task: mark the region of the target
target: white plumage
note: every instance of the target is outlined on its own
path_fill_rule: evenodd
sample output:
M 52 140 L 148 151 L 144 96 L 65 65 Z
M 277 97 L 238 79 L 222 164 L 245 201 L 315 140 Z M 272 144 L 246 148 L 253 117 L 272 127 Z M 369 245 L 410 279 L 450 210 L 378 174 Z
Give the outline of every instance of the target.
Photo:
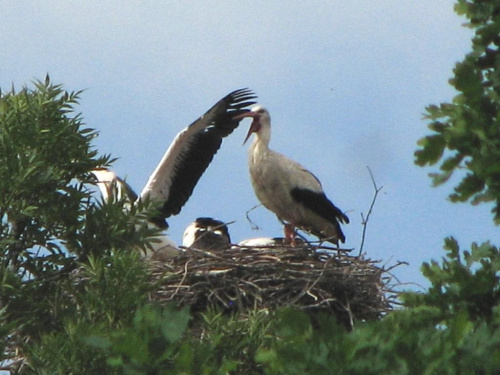
M 294 227 L 298 227 L 312 233 L 321 239 L 337 244 L 346 240 L 339 223 L 349 223 L 348 217 L 326 197 L 320 182 L 314 175 L 298 163 L 279 153 L 270 149 L 269 145 L 271 134 L 271 122 L 269 112 L 261 106 L 255 106 L 251 111 L 238 116 L 237 119 L 252 116 L 253 120 L 245 140 L 245 143 L 252 133 L 256 134 L 255 138 L 249 149 L 249 157 L 248 161 L 251 180 L 256 196 L 264 206 L 276 214 L 280 220 L 290 224 L 285 226 L 285 236 L 294 242 Z
M 139 200 L 149 200 L 158 205 L 158 215 L 150 219 L 149 225 L 154 225 L 163 229 L 169 228 L 165 218 L 178 214 L 192 193 L 194 188 L 220 147 L 223 139 L 233 132 L 238 125 L 240 121 L 237 117 L 249 111 L 245 108 L 255 103 L 250 100 L 256 97 L 249 89 L 241 89 L 232 92 L 220 100 L 202 116 L 178 134 L 165 153 L 159 164 L 155 169 L 138 197 L 133 191 L 130 186 L 108 169 L 102 168 L 93 171 L 105 202 L 113 198 L 119 198 L 126 195 L 132 204 Z M 174 255 L 179 251 L 173 242 L 165 235 L 158 245 L 153 243 L 154 248 L 168 248 L 167 256 Z
M 238 244 L 239 247 L 258 248 L 268 249 L 270 248 L 277 247 L 281 248 L 285 245 L 289 245 L 291 243 L 286 238 L 280 237 L 261 237 L 259 238 L 254 238 L 242 240 Z M 305 242 L 301 239 L 296 237 L 295 243 L 301 245 Z
M 97 182 L 96 183 L 101 193 L 103 201 L 107 203 L 124 199 L 128 205 L 133 204 L 139 198 L 133 190 L 124 180 L 119 177 L 111 170 L 104 168 L 100 168 L 92 171 L 92 173 L 95 177 Z M 152 238 L 150 245 L 151 248 L 144 255 L 148 258 L 152 258 L 160 260 L 177 256 L 180 251 L 176 244 L 167 236 L 165 234 Z M 158 227 L 158 224 L 153 220 L 146 223 L 149 228 Z

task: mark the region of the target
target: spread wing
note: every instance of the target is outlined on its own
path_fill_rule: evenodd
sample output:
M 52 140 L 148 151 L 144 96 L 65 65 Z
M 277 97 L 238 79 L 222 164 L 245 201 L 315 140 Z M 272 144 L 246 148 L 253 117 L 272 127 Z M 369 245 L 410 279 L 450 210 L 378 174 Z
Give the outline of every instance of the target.
M 239 120 L 233 120 L 234 117 L 248 111 L 247 107 L 256 103 L 251 100 L 257 97 L 248 89 L 241 89 L 232 92 L 223 98 L 202 116 L 178 134 L 171 144 L 140 194 L 139 199 L 149 199 L 161 202 L 160 213 L 164 219 L 179 213 L 181 209 L 191 195 L 195 186 L 219 149 L 224 138 L 233 132 L 239 124 Z

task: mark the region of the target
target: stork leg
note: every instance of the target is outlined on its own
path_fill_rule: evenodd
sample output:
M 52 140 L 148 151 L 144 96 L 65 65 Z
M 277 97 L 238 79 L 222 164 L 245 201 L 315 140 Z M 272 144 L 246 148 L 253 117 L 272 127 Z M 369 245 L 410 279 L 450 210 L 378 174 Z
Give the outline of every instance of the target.
M 295 238 L 296 233 L 295 232 L 295 227 L 291 224 L 284 223 L 284 227 L 285 243 L 287 243 L 291 244 L 292 247 L 295 247 L 296 243 Z

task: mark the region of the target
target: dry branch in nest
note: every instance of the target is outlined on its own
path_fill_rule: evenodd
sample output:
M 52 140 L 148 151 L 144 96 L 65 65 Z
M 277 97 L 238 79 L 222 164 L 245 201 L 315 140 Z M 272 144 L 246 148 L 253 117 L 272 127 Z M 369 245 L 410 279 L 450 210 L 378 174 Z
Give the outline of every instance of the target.
M 374 261 L 360 257 L 351 257 L 340 251 L 321 252 L 320 248 L 307 245 L 300 247 L 281 246 L 277 247 L 234 247 L 230 249 L 210 252 L 191 249 L 174 259 L 164 262 L 151 262 L 152 277 L 157 286 L 152 298 L 161 302 L 174 301 L 182 305 L 189 305 L 194 313 L 202 312 L 213 305 L 229 312 L 243 312 L 249 309 L 267 309 L 272 310 L 286 306 L 291 306 L 310 312 L 326 311 L 335 314 L 340 322 L 352 327 L 354 321 L 377 319 L 393 308 L 396 297 L 390 286 L 390 273 Z

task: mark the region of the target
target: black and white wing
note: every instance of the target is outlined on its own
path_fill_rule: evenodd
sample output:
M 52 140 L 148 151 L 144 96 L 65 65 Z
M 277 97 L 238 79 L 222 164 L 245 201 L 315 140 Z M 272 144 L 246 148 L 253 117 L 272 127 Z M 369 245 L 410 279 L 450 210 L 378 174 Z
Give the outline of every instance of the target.
M 251 100 L 257 97 L 247 88 L 232 92 L 223 98 L 201 117 L 178 134 L 171 144 L 140 194 L 139 199 L 148 199 L 161 202 L 160 213 L 164 219 L 179 213 L 181 209 L 191 195 L 194 188 L 220 147 L 223 139 L 234 131 L 239 124 L 240 120 L 233 120 L 234 117 L 249 111 L 246 107 L 255 104 Z
M 345 241 L 345 236 L 341 228 L 340 223 L 346 224 L 350 223 L 348 217 L 337 207 L 329 200 L 323 192 L 318 192 L 306 189 L 302 189 L 297 186 L 290 191 L 292 197 L 297 203 L 301 204 L 333 225 L 336 231 L 335 238 L 339 239 L 343 244 Z M 317 233 L 317 235 L 321 237 L 320 232 Z

